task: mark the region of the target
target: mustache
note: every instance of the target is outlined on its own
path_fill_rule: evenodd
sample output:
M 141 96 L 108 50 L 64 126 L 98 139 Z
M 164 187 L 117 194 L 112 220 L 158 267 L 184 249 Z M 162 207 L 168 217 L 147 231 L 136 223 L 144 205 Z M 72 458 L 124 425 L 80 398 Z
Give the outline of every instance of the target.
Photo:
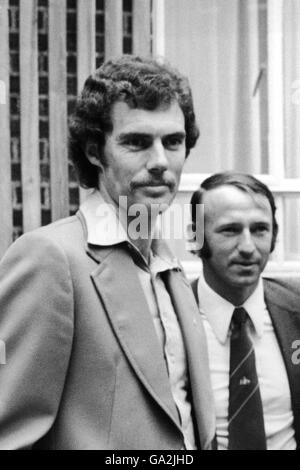
M 175 187 L 176 183 L 173 179 L 167 178 L 154 178 L 152 177 L 151 179 L 147 179 L 138 181 L 132 181 L 131 184 L 131 188 L 134 189 L 145 186 L 166 186 L 172 189 Z

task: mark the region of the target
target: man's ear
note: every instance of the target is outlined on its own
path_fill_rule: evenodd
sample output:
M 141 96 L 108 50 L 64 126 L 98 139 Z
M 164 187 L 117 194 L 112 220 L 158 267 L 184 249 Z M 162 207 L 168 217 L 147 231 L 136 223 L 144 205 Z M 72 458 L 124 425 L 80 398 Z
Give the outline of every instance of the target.
M 99 148 L 97 143 L 96 142 L 92 140 L 88 140 L 85 145 L 85 148 L 84 148 L 86 156 L 90 163 L 100 168 L 101 169 L 103 168 L 102 164 L 100 160 Z

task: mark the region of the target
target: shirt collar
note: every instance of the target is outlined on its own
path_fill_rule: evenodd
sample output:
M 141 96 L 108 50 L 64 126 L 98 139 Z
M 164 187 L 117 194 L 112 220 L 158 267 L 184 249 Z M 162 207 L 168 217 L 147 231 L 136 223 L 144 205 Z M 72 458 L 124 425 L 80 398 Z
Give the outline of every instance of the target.
M 87 229 L 87 243 L 100 246 L 110 246 L 120 244 L 125 242 L 130 245 L 138 253 L 137 249 L 128 238 L 126 230 L 120 220 L 118 212 L 115 206 L 112 202 L 106 201 L 100 191 L 95 189 L 88 194 L 85 200 L 80 206 L 80 210 L 85 220 Z M 172 269 L 182 270 L 180 264 L 177 258 L 173 256 L 172 252 L 162 238 L 160 232 L 156 229 L 151 246 L 150 268 L 156 273 Z
M 123 226 L 118 217 L 116 209 L 113 203 L 106 202 L 101 194 L 98 190 L 94 190 L 88 194 L 84 202 L 80 206 L 80 210 L 85 219 L 87 230 L 87 242 L 90 244 L 102 246 L 109 246 L 122 243 L 122 242 L 127 241 L 127 235 Z
M 232 316 L 235 306 L 215 292 L 206 282 L 202 273 L 201 274 L 198 283 L 198 295 L 201 313 L 205 315 L 219 341 L 224 344 L 228 336 Z M 261 337 L 263 333 L 263 313 L 265 309 L 264 292 L 262 279 L 261 277 L 255 290 L 243 305 L 250 317 L 257 335 Z
M 151 271 L 154 275 L 165 271 L 174 269 L 175 270 L 181 270 L 180 264 L 177 258 L 173 256 L 172 252 L 168 247 L 166 243 L 161 240 L 154 239 L 151 246 L 150 263 L 150 267 Z
M 244 302 L 243 306 L 249 315 L 251 319 L 257 335 L 262 338 L 263 333 L 264 319 L 263 314 L 266 308 L 264 297 L 264 290 L 262 278 L 260 278 L 257 286 L 255 290 L 248 299 Z

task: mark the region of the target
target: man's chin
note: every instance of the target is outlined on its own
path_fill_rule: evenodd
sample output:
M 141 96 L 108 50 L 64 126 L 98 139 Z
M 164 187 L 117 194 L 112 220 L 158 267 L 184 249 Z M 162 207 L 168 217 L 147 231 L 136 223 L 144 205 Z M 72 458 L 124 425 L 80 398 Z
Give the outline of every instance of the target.
M 153 195 L 152 197 L 142 198 L 137 198 L 134 204 L 140 204 L 150 209 L 156 210 L 157 206 L 158 207 L 160 208 L 160 212 L 163 212 L 168 209 L 172 202 L 174 198 L 174 196 L 170 194 L 166 194 L 168 195 Z
M 236 288 L 240 288 L 254 286 L 258 283 L 259 279 L 259 276 L 256 272 L 256 274 L 249 275 L 251 274 L 245 274 L 237 276 L 232 279 L 232 283 Z
M 254 264 L 233 264 L 231 268 L 235 276 L 243 278 L 259 276 L 261 272 L 261 268 L 260 267 L 257 263 L 252 263 Z

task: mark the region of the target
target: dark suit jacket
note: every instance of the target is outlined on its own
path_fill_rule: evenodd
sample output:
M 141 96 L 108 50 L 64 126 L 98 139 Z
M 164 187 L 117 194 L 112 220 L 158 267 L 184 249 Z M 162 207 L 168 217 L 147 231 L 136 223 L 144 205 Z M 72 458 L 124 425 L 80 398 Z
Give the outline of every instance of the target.
M 289 382 L 294 420 L 295 437 L 297 444 L 297 448 L 300 449 L 300 364 L 293 363 L 292 358 L 294 352 L 293 343 L 300 340 L 300 280 L 292 279 L 264 278 L 264 291 L 266 304 L 272 321 L 278 342 L 285 364 Z M 195 279 L 191 284 L 195 296 L 198 304 L 197 282 L 199 279 Z
M 6 343 L 7 363 L 0 366 L 0 449 L 40 448 L 53 449 L 180 449 L 184 445 L 178 415 L 171 392 L 167 370 L 160 344 L 156 335 L 151 315 L 130 254 L 122 245 L 103 248 L 87 245 L 83 221 L 79 214 L 26 234 L 15 242 L 0 263 L 0 339 Z M 181 326 L 186 348 L 196 435 L 201 449 L 208 449 L 214 434 L 214 417 L 209 377 L 205 336 L 191 288 L 183 273 L 179 270 L 170 272 L 165 281 Z
M 280 349 L 284 360 L 289 381 L 294 419 L 295 436 L 298 450 L 300 447 L 300 364 L 293 363 L 292 356 L 295 351 L 292 346 L 295 341 L 300 339 L 300 282 L 296 280 L 280 279 L 270 279 L 264 278 L 264 287 L 266 304 L 272 320 Z

